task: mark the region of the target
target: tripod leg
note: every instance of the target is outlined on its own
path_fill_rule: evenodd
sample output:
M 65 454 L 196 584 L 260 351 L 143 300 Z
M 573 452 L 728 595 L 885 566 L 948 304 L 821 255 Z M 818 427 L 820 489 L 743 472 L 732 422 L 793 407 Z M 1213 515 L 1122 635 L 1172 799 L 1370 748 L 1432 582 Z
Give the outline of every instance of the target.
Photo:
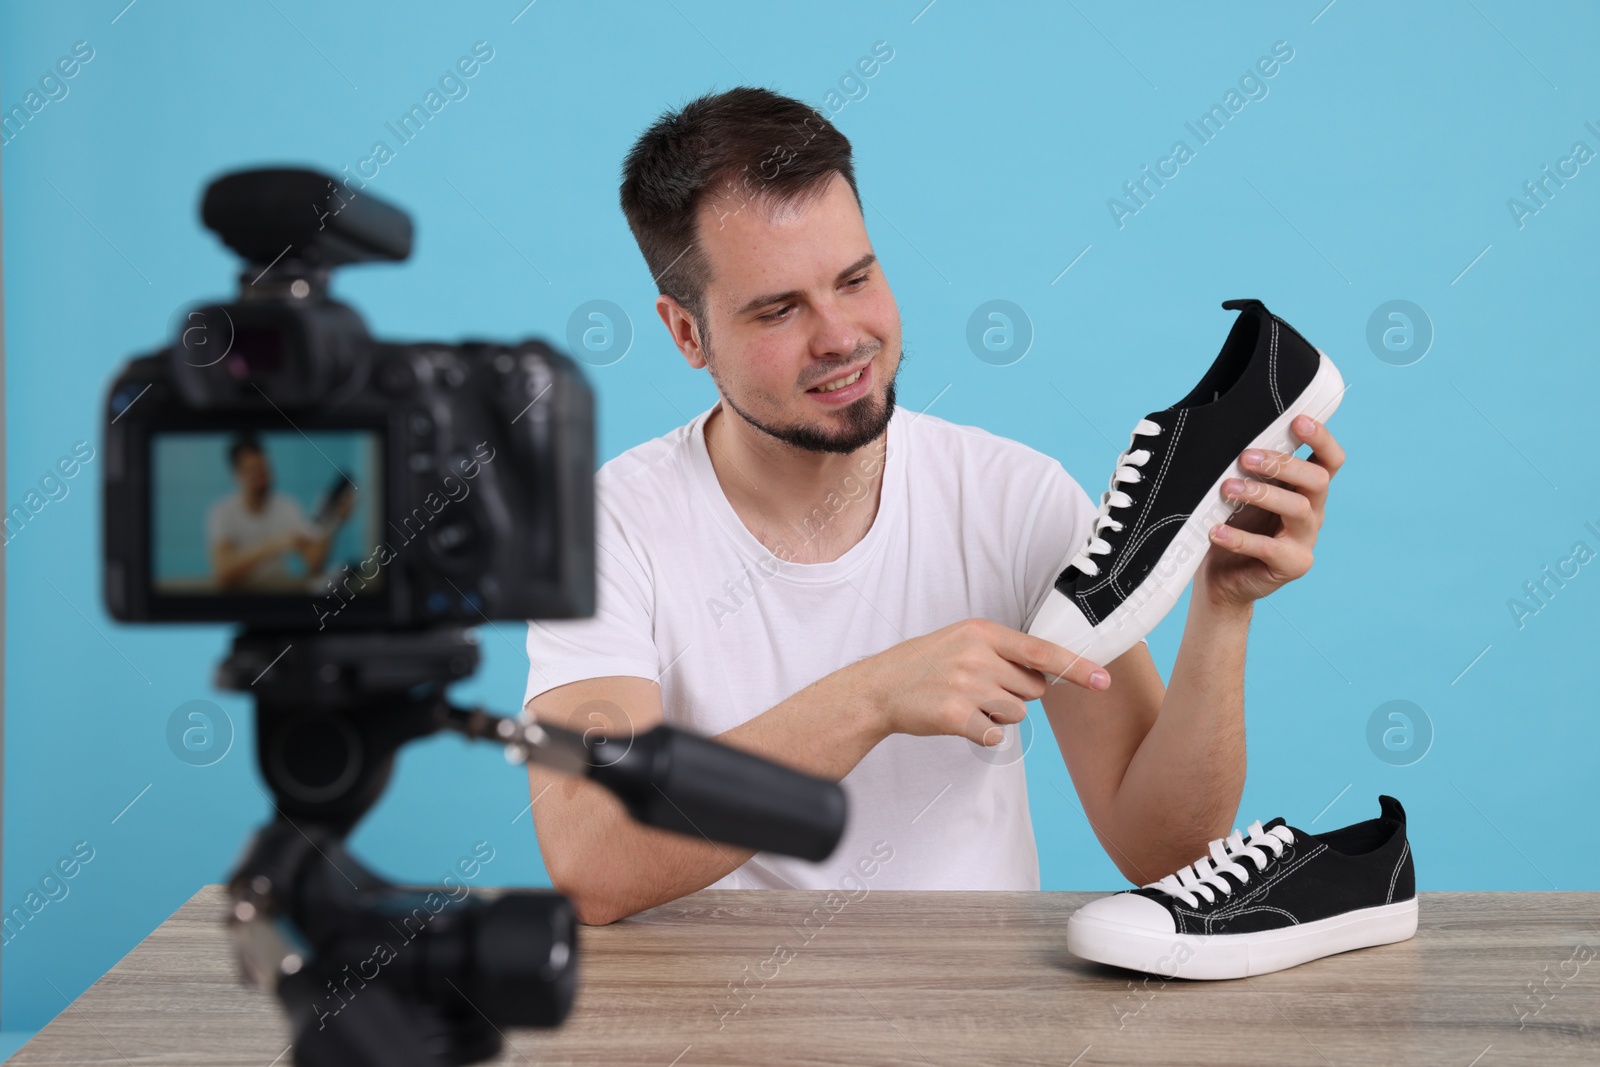
M 289 1016 L 294 1036 L 294 1062 L 297 1067 L 453 1067 L 490 1058 L 501 1049 L 501 1036 L 481 1018 L 442 1019 L 434 1011 L 401 1001 L 386 983 L 370 982 L 340 995 L 329 992 L 329 977 L 313 966 L 282 980 L 278 992 Z

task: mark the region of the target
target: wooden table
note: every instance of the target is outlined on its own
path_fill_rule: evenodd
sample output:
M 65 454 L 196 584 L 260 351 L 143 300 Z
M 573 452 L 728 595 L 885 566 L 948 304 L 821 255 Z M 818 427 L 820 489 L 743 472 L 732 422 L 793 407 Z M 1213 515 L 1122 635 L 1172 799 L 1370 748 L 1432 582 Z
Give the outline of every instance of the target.
M 1094 893 L 869 892 L 832 913 L 821 909 L 825 893 L 706 891 L 611 926 L 580 931 L 580 987 L 574 1012 L 559 1031 L 514 1030 L 497 1064 L 578 1064 L 686 1067 L 703 1064 L 907 1065 L 1010 1064 L 1422 1065 L 1600 1064 L 1600 893 L 1423 893 L 1419 932 L 1412 941 L 1332 957 L 1283 972 L 1231 982 L 1164 981 L 1081 961 L 1064 951 L 1066 918 Z M 289 1065 L 287 1028 L 273 999 L 240 983 L 224 925 L 225 891 L 206 886 L 15 1055 L 12 1065 Z

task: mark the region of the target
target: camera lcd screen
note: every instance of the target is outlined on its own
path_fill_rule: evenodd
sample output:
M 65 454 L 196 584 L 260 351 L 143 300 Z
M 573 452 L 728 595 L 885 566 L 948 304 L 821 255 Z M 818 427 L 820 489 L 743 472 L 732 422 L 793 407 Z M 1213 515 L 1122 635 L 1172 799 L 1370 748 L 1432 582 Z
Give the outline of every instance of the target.
M 378 431 L 365 429 L 309 430 L 304 433 L 291 429 L 235 432 L 212 430 L 160 431 L 150 438 L 150 571 L 152 591 L 162 597 L 317 596 L 328 592 L 328 578 L 371 557 L 382 536 L 383 439 Z M 364 587 L 380 591 L 385 580 L 381 572 Z

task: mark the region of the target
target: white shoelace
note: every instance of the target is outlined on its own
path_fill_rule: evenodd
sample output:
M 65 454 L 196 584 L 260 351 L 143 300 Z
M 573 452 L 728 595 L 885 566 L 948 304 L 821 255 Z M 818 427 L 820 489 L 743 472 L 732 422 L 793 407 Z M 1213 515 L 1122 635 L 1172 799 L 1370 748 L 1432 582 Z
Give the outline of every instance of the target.
M 1102 495 L 1096 520 L 1089 543 L 1072 558 L 1069 565 L 1090 577 L 1097 576 L 1100 567 L 1090 557 L 1111 552 L 1111 545 L 1098 535 L 1107 527 L 1120 532 L 1124 524 L 1110 515 L 1112 508 L 1129 507 L 1132 503 L 1131 496 L 1117 488 L 1120 482 L 1135 483 L 1143 479 L 1139 469 L 1150 459 L 1152 453 L 1147 449 L 1134 449 L 1135 437 L 1139 435 L 1155 436 L 1161 432 L 1161 427 L 1152 420 L 1141 418 L 1130 436 L 1130 447 L 1120 455 L 1108 489 Z
M 1215 902 L 1218 893 L 1223 897 L 1230 895 L 1235 888 L 1221 875 L 1225 872 L 1235 875 L 1241 883 L 1248 883 L 1252 873 L 1259 873 L 1271 862 L 1263 849 L 1270 849 L 1275 861 L 1294 840 L 1293 832 L 1283 824 L 1265 832 L 1258 820 L 1248 828 L 1248 842 L 1237 828 L 1228 838 L 1212 840 L 1209 845 L 1209 857 L 1203 857 L 1179 871 L 1144 887 L 1159 890 L 1182 901 L 1193 909 L 1202 896 L 1207 904 Z M 1249 857 L 1255 863 L 1255 872 L 1250 871 L 1238 860 Z

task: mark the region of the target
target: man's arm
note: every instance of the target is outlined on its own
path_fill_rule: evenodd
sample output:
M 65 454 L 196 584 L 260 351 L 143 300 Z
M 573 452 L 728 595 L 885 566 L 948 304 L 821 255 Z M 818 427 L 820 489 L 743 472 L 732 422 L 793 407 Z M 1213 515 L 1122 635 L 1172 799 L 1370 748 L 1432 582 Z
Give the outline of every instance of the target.
M 842 780 L 882 738 L 897 733 L 919 736 L 959 736 L 991 748 L 1004 740 L 1003 725 L 1018 721 L 1047 688 L 1046 676 L 1063 679 L 1056 689 L 1092 686 L 1099 666 L 1058 646 L 985 619 L 963 620 L 861 659 L 823 677 L 772 708 L 717 736 L 716 740 L 819 777 Z M 618 801 L 591 781 L 558 776 L 531 766 L 534 820 L 545 865 L 554 886 L 572 899 L 579 920 L 589 924 L 603 924 L 708 886 L 748 860 L 753 852 L 633 824 Z M 560 685 L 527 702 L 536 719 L 571 729 L 626 736 L 647 730 L 663 720 L 660 689 L 645 678 L 613 676 Z M 855 812 L 853 818 L 871 818 L 871 812 Z
M 214 575 L 219 587 L 231 587 L 240 583 L 260 563 L 282 555 L 294 548 L 295 538 L 291 533 L 276 536 L 249 549 L 240 549 L 231 541 L 214 542 L 211 548 L 211 559 Z
M 1112 663 L 1113 684 L 1107 691 L 1092 693 L 1054 686 L 1041 698 L 1088 817 L 1104 847 L 1125 876 L 1140 885 L 1156 880 L 1204 855 L 1208 842 L 1229 832 L 1244 783 L 1243 675 L 1246 639 L 1254 601 L 1309 572 L 1331 481 L 1346 456 L 1325 426 L 1300 415 L 1292 430 L 1313 451 L 1306 460 L 1272 450 L 1246 450 L 1240 464 L 1259 477 L 1224 481 L 1222 495 L 1243 505 L 1231 521 L 1212 528 L 1211 545 L 1195 576 L 1185 628 L 1169 685 L 1164 692 L 1146 647 L 1138 645 Z
M 749 860 L 754 851 L 640 825 L 631 819 L 619 801 L 596 783 L 529 765 L 534 821 L 542 854 L 554 888 L 571 897 L 579 920 L 587 924 L 604 924 L 708 886 Z M 876 715 L 859 690 L 852 692 L 836 671 L 715 740 L 836 782 L 846 776 L 883 736 Z M 639 677 L 614 676 L 565 684 L 530 700 L 527 706 L 538 721 L 581 731 L 596 729 L 609 736 L 639 734 L 662 721 L 661 691 L 655 682 Z
M 1119 870 L 1135 884 L 1147 884 L 1203 856 L 1208 842 L 1230 831 L 1245 779 L 1243 665 L 1251 609 L 1217 609 L 1193 598 L 1169 687 L 1164 686 L 1146 645 L 1139 643 L 1108 665 L 1114 684 L 1099 692 L 1068 686 L 1050 686 L 1041 700 L 1091 827 Z

